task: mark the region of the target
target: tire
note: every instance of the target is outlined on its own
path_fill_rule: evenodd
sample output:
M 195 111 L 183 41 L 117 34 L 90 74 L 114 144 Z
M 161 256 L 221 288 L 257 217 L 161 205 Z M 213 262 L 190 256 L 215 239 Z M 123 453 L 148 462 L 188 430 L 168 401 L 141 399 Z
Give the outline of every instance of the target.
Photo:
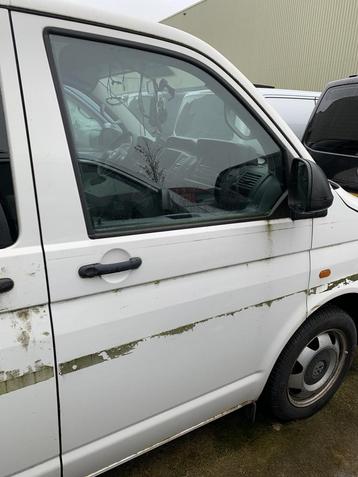
M 280 420 L 285 421 L 307 418 L 322 408 L 333 396 L 342 382 L 352 363 L 357 342 L 357 331 L 354 323 L 348 314 L 338 307 L 332 305 L 325 307 L 318 311 L 303 324 L 287 344 L 278 359 L 272 371 L 266 386 L 266 396 L 267 402 L 274 416 Z

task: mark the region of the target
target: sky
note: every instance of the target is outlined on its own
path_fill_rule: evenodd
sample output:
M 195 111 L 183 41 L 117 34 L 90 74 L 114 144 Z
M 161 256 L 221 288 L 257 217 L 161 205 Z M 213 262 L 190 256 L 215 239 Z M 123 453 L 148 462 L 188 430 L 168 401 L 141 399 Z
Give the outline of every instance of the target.
M 156 21 L 160 21 L 182 10 L 199 2 L 201 0 L 108 0 L 104 3 L 113 5 L 117 9 L 121 8 L 126 15 L 139 17 L 147 20 Z

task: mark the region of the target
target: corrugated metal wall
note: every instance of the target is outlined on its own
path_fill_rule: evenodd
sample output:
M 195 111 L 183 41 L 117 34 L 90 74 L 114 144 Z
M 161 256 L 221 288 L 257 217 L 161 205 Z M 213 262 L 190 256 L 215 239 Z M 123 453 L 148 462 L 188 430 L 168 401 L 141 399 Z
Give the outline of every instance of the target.
M 185 30 L 203 39 L 218 49 L 234 63 L 252 82 L 269 84 L 284 88 L 315 90 L 321 90 L 328 81 L 341 78 L 358 72 L 358 0 L 205 0 L 205 1 L 165 21 L 169 25 Z

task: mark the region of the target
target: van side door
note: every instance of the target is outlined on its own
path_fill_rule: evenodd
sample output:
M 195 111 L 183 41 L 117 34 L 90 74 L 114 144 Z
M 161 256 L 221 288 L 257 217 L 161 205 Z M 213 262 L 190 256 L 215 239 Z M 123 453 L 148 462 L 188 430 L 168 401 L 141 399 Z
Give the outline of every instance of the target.
M 31 121 L 29 126 L 49 282 L 58 364 L 64 476 L 83 476 L 123 461 L 208 420 L 258 398 L 273 365 L 285 343 L 306 317 L 306 291 L 308 283 L 312 220 L 291 221 L 286 205 L 287 175 L 294 149 L 238 83 L 210 60 L 190 49 L 158 38 L 61 19 L 15 12 L 13 17 L 26 105 Z M 174 99 L 199 90 L 181 111 L 175 134 L 169 130 L 167 120 L 174 128 L 176 121 L 169 117 L 169 105 L 176 115 L 181 107 Z M 31 57 L 34 50 L 38 53 L 35 69 Z M 95 110 L 111 118 L 103 122 Z M 137 107 L 128 107 L 135 100 Z
M 12 475 L 58 477 L 60 473 L 58 415 L 54 353 L 45 270 L 29 151 L 26 133 L 26 129 L 8 11 L 0 8 L 0 240 L 0 414 L 1 418 L 0 433 L 0 477 Z

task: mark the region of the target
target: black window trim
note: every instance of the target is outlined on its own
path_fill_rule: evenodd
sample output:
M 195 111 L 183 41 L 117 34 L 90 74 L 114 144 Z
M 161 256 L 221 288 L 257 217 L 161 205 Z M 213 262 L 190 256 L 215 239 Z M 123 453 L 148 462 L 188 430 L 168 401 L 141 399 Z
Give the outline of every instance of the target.
M 51 45 L 50 35 L 54 35 L 75 38 L 121 46 L 163 55 L 178 59 L 199 68 L 210 76 L 230 93 L 239 103 L 243 105 L 271 138 L 281 151 L 284 165 L 285 182 L 287 187 L 290 167 L 294 156 L 290 157 L 285 146 L 279 138 L 275 136 L 264 121 L 257 114 L 255 110 L 238 93 L 228 82 L 204 63 L 185 54 L 164 48 L 146 44 L 132 40 L 120 39 L 104 35 L 57 27 L 44 27 L 43 32 L 44 43 L 61 115 L 73 167 L 78 190 L 85 221 L 88 237 L 94 239 L 115 237 L 144 234 L 156 232 L 176 230 L 256 221 L 264 221 L 283 218 L 289 218 L 290 214 L 287 203 L 287 188 L 283 193 L 267 215 L 251 217 L 202 221 L 198 223 L 178 224 L 140 228 L 135 230 L 113 231 L 94 231 L 84 194 L 80 172 L 72 137 L 72 132 L 68 119 L 68 115 Z M 214 63 L 236 82 L 238 82 L 218 64 Z M 199 51 L 193 50 L 211 61 L 214 61 Z M 186 48 L 191 49 L 186 45 L 172 42 Z M 282 133 L 286 140 L 294 147 L 284 133 Z M 79 22 L 89 25 L 93 23 L 83 21 Z M 158 38 L 168 43 L 168 39 Z M 141 34 L 149 38 L 154 36 Z M 42 16 L 52 16 L 43 14 Z

